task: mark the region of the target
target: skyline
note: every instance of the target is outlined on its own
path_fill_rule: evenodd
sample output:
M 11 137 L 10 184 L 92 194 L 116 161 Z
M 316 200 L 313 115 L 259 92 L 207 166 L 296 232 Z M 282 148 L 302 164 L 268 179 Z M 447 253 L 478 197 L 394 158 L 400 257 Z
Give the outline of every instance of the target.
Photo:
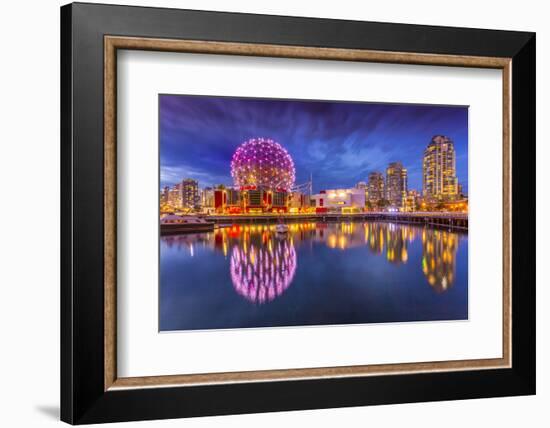
M 375 171 L 384 172 L 390 162 L 400 161 L 408 171 L 409 188 L 422 191 L 422 159 L 425 149 L 434 135 L 441 134 L 448 136 L 453 140 L 456 153 L 457 176 L 466 194 L 468 190 L 467 164 L 468 108 L 463 106 L 446 106 L 268 99 L 175 95 L 159 95 L 160 143 L 160 187 L 170 186 L 186 178 L 193 178 L 203 187 L 232 183 L 229 164 L 235 149 L 245 140 L 255 137 L 273 138 L 286 148 L 293 158 L 296 168 L 296 184 L 303 184 L 312 176 L 314 193 L 324 189 L 352 187 L 360 181 L 368 182 L 368 174 Z

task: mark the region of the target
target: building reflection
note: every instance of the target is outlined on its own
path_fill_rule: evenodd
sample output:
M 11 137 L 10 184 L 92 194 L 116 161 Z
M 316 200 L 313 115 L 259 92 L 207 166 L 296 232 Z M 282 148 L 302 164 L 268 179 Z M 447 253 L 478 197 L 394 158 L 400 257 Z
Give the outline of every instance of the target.
M 438 293 L 444 292 L 451 288 L 455 280 L 456 256 L 458 250 L 459 234 L 452 232 L 409 225 L 383 222 L 347 222 L 337 223 L 305 222 L 289 224 L 289 232 L 283 235 L 277 234 L 273 224 L 234 225 L 217 229 L 213 232 L 161 237 L 163 243 L 171 248 L 176 247 L 183 250 L 192 257 L 200 247 L 209 247 L 223 254 L 229 261 L 231 279 L 236 292 L 250 302 L 265 303 L 273 300 L 284 293 L 291 284 L 294 277 L 297 264 L 297 248 L 303 245 L 325 245 L 330 249 L 343 250 L 365 247 L 372 253 L 383 256 L 387 262 L 396 265 L 411 263 L 420 265 L 427 282 L 432 289 Z M 421 239 L 421 259 L 419 244 Z
M 365 241 L 371 251 L 378 254 L 382 254 L 383 253 L 386 240 L 385 239 L 385 229 L 388 225 L 383 225 L 379 223 L 365 223 Z
M 359 247 L 363 247 L 365 243 L 363 232 L 363 223 L 345 222 L 344 223 L 332 224 L 323 224 L 324 228 L 320 229 L 320 230 L 316 237 L 318 241 L 325 243 L 329 248 L 343 250 Z
M 273 300 L 284 293 L 293 280 L 297 264 L 297 258 L 295 248 L 289 240 L 268 239 L 267 246 L 257 246 L 252 243 L 249 247 L 238 245 L 233 245 L 230 263 L 230 272 L 233 285 L 238 294 L 242 296 L 250 302 L 262 304 Z
M 418 237 L 420 228 L 407 225 L 400 225 L 392 223 L 365 223 L 365 238 L 366 244 L 372 252 L 379 254 L 385 254 L 387 261 L 396 264 L 407 263 L 409 256 L 409 244 L 413 242 Z
M 262 304 L 272 301 L 283 294 L 291 284 L 295 274 L 297 263 L 297 255 L 295 246 L 306 240 L 309 235 L 314 228 L 314 224 L 291 224 L 289 228 L 289 233 L 281 235 L 276 233 L 274 225 L 235 225 L 217 230 L 214 235 L 214 247 L 226 256 L 230 247 L 229 267 L 232 284 L 237 293 L 250 302 Z
M 455 233 L 444 231 L 429 229 L 422 230 L 422 244 L 423 248 L 422 267 L 423 272 L 432 288 L 439 293 L 447 291 L 453 284 L 455 280 L 456 256 L 458 245 L 458 235 Z

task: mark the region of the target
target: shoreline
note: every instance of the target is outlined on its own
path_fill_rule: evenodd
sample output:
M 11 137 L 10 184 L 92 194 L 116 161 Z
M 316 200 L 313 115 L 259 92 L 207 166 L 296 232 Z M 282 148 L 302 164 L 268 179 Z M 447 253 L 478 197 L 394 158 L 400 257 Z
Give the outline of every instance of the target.
M 248 216 L 244 215 L 236 216 L 227 216 L 221 215 L 204 217 L 215 224 L 275 224 L 280 222 L 287 223 L 310 221 L 327 223 L 342 222 L 371 221 L 381 221 L 406 224 L 411 224 L 445 228 L 456 230 L 468 231 L 468 214 L 458 213 L 370 213 L 345 214 L 301 214 L 281 216 L 273 215 Z
M 468 234 L 468 219 L 467 214 L 459 216 L 449 215 L 445 216 L 429 215 L 424 215 L 413 213 L 407 215 L 404 213 L 360 213 L 362 214 L 340 215 L 333 215 L 329 214 L 319 215 L 304 215 L 278 216 L 272 215 L 250 216 L 210 216 L 204 217 L 209 223 L 213 225 L 213 231 L 217 227 L 228 227 L 234 225 L 274 225 L 282 222 L 286 224 L 305 222 L 311 222 L 328 224 L 356 222 L 385 222 L 390 223 L 403 224 L 440 229 L 464 233 Z M 204 226 L 196 228 L 188 227 L 183 231 L 174 232 L 177 234 L 196 233 L 208 232 L 204 230 Z M 161 224 L 161 235 L 168 234 L 162 228 Z

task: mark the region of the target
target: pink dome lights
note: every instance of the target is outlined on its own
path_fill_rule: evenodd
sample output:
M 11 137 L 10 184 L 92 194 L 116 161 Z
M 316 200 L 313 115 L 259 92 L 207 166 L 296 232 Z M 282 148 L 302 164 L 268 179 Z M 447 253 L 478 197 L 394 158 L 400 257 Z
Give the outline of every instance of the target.
M 287 150 L 277 142 L 268 138 L 252 138 L 240 145 L 235 152 L 232 158 L 231 165 L 231 174 L 235 185 L 241 188 L 254 187 L 275 190 L 279 190 L 290 191 L 295 181 L 295 169 L 293 160 Z
M 297 264 L 297 258 L 294 246 L 290 242 L 274 240 L 272 248 L 256 247 L 252 244 L 246 253 L 241 246 L 233 246 L 230 262 L 230 272 L 233 285 L 238 294 L 242 296 L 250 302 L 262 304 L 273 300 L 283 294 L 290 285 L 294 277 Z

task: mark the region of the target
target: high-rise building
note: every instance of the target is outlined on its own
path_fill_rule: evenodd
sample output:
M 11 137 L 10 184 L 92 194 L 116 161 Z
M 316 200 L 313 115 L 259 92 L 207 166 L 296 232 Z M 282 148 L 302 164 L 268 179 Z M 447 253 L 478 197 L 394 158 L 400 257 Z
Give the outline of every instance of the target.
M 440 135 L 434 136 L 424 152 L 423 165 L 423 196 L 429 198 L 440 200 L 452 200 L 457 198 L 458 194 L 458 182 L 456 174 L 456 156 L 453 142 L 450 138 Z
M 211 187 L 204 187 L 206 188 L 202 189 L 201 195 L 201 199 L 200 203 L 201 207 L 206 208 L 213 208 L 214 206 L 214 189 Z
M 407 169 L 403 167 L 402 162 L 391 162 L 386 169 L 386 198 L 392 206 L 399 208 L 403 207 L 407 192 L 408 181 L 407 174 Z
M 168 204 L 172 206 L 174 208 L 181 208 L 181 183 L 175 185 L 169 190 L 168 199 Z
M 160 193 L 160 204 L 168 204 L 169 202 L 170 189 L 169 186 L 165 186 Z
M 199 205 L 200 200 L 199 195 L 198 182 L 195 180 L 189 178 L 182 181 L 180 186 L 181 198 L 181 206 L 185 208 L 194 208 Z
M 385 193 L 384 189 L 385 187 L 383 174 L 380 172 L 371 172 L 368 177 L 368 184 L 367 188 L 368 196 L 368 201 L 374 204 L 378 203 L 381 200 L 385 198 Z

